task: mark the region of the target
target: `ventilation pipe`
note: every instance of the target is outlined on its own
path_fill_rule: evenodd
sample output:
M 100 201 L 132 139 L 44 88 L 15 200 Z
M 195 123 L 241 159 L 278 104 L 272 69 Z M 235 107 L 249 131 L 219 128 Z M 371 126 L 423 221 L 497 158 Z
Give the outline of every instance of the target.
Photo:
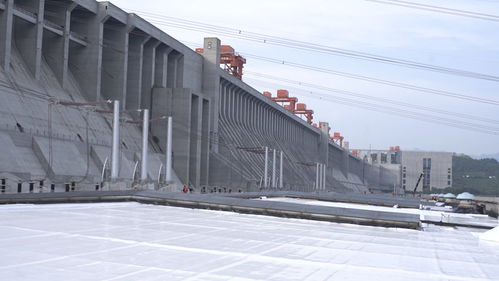
M 166 182 L 168 183 L 172 182 L 172 117 L 170 116 L 168 117 L 167 138 L 166 159 Z
M 112 148 L 112 158 L 111 165 L 112 163 L 111 172 L 111 180 L 114 181 L 118 179 L 119 175 L 119 170 L 120 162 L 119 156 L 120 122 L 119 120 L 120 116 L 120 101 L 115 99 L 114 103 L 113 116 L 113 125 Z
M 147 176 L 148 166 L 148 144 L 149 122 L 149 110 L 144 108 L 143 113 L 143 127 L 142 150 L 141 171 L 141 181 L 143 182 L 147 181 L 148 175 Z

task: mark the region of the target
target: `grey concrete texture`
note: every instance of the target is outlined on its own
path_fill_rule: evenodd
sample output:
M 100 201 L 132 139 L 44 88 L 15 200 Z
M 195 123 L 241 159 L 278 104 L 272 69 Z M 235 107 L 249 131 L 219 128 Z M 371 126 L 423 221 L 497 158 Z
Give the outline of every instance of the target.
M 133 201 L 152 204 L 226 211 L 293 218 L 307 219 L 356 224 L 390 227 L 399 227 L 416 229 L 420 227 L 419 215 L 367 210 L 331 207 L 297 204 L 298 203 L 276 202 L 225 197 L 213 195 L 186 194 L 175 192 L 141 191 L 103 191 L 99 192 L 71 192 L 36 194 L 10 194 L 0 197 L 0 204 L 39 203 L 77 203 Z
M 314 191 L 316 162 L 326 166 L 326 190 L 341 192 L 366 192 L 368 187 L 390 186 L 393 177 L 388 170 L 373 166 L 349 154 L 348 149 L 337 146 L 325 134 L 262 95 L 250 86 L 219 68 L 220 39 L 207 37 L 204 42 L 204 54 L 197 53 L 135 14 L 129 14 L 110 3 L 90 0 L 58 1 L 33 1 L 7 0 L 0 8 L 0 153 L 0 171 L 9 182 L 8 192 L 17 192 L 19 183 L 22 191 L 38 192 L 30 187 L 43 182 L 39 191 L 72 189 L 91 190 L 111 186 L 119 189 L 119 182 L 126 188 L 133 186 L 141 149 L 141 125 L 124 122 L 141 119 L 138 110 L 149 109 L 153 120 L 158 119 L 150 124 L 148 186 L 162 190 L 179 190 L 183 184 L 195 189 L 220 188 L 249 191 L 275 189 L 275 186 L 262 186 L 264 164 L 261 154 L 252 153 L 240 148 L 268 147 L 284 153 L 283 174 L 284 190 Z M 119 181 L 110 185 L 107 171 L 110 157 L 112 130 L 112 114 L 101 113 L 95 110 L 111 110 L 110 104 L 100 103 L 107 100 L 119 100 L 123 110 L 120 141 L 121 163 Z M 163 116 L 173 116 L 173 157 L 174 183 L 161 183 L 162 168 L 166 163 L 166 120 Z M 97 102 L 95 106 L 62 106 L 59 101 L 82 103 Z
M 304 192 L 282 191 L 266 191 L 262 192 L 254 192 L 221 194 L 221 196 L 241 198 L 259 198 L 263 196 L 268 198 L 277 197 L 284 197 L 302 199 L 318 200 L 325 201 L 349 203 L 391 207 L 397 205 L 402 208 L 419 208 L 422 203 L 422 200 L 418 198 L 404 197 L 395 196 L 383 194 L 370 194 L 348 193 L 348 194 L 329 192 Z
M 453 153 L 445 152 L 406 151 L 401 151 L 401 166 L 406 168 L 405 188 L 412 191 L 416 185 L 420 173 L 423 172 L 423 158 L 431 159 L 431 165 L 428 189 L 436 190 L 452 186 L 452 157 Z M 417 191 L 423 191 L 424 181 L 418 186 Z
M 448 187 L 452 187 L 452 157 L 454 153 L 448 152 L 424 151 L 388 150 L 356 149 L 359 157 L 366 158 L 368 162 L 373 163 L 374 166 L 384 170 L 380 179 L 381 185 L 386 186 L 395 184 L 396 188 L 401 191 L 412 192 L 415 187 L 420 175 L 424 170 L 424 159 L 431 159 L 431 167 L 429 167 L 427 181 L 422 180 L 416 191 L 423 191 L 423 187 L 428 190 L 432 189 L 442 189 Z M 376 175 L 369 175 L 372 177 L 378 176 Z

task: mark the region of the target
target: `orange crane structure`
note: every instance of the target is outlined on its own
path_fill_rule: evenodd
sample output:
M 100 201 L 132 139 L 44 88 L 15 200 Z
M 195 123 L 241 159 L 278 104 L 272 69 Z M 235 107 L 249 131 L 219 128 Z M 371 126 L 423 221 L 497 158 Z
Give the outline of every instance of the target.
M 298 115 L 305 115 L 307 123 L 312 124 L 314 111 L 307 108 L 305 103 L 297 103 L 296 106 L 294 113 Z
M 295 111 L 296 104 L 298 100 L 296 97 L 289 97 L 289 93 L 287 90 L 283 89 L 279 89 L 278 91 L 277 89 L 277 97 L 272 97 L 272 100 L 276 102 L 286 103 L 290 103 L 285 105 L 284 104 L 284 108 L 294 113 Z
M 236 53 L 234 49 L 229 45 L 220 45 L 220 64 L 223 65 L 223 69 L 232 75 L 241 80 L 243 75 L 243 69 L 245 62 L 246 64 L 246 59 L 240 55 Z M 198 53 L 203 53 L 205 49 L 201 48 L 197 48 L 194 50 Z
M 266 91 L 265 90 L 262 94 L 266 97 L 270 99 L 272 99 L 272 94 L 270 92 Z
M 272 97 L 271 93 L 265 90 L 262 94 L 267 97 L 272 99 L 273 101 L 283 103 L 290 103 L 288 104 L 284 104 L 283 107 L 293 113 L 299 115 L 305 115 L 308 124 L 313 125 L 313 117 L 314 111 L 306 108 L 306 104 L 302 103 L 297 103 L 299 98 L 293 97 L 289 97 L 289 91 L 282 89 L 278 89 L 276 97 Z
M 344 138 L 345 137 L 341 136 L 340 132 L 334 132 L 332 137 L 331 138 L 333 141 L 341 147 L 343 147 L 343 142 Z
M 284 89 L 278 89 L 277 92 L 277 96 L 273 97 L 271 92 L 267 91 L 261 92 L 264 96 L 271 99 L 271 100 L 282 104 L 284 108 L 295 114 L 300 115 L 305 115 L 307 123 L 315 128 L 323 130 L 323 127 L 327 126 L 327 133 L 324 129 L 324 133 L 328 134 L 329 136 L 331 128 L 327 122 L 323 122 L 313 123 L 313 118 L 314 110 L 308 109 L 305 103 L 298 103 L 298 98 L 294 97 L 289 97 L 289 92 Z M 340 132 L 334 132 L 330 139 L 334 142 L 341 147 L 343 147 L 344 137 Z M 399 146 L 390 147 L 390 150 L 398 150 L 401 148 Z M 358 156 L 359 151 L 352 151 L 352 154 Z

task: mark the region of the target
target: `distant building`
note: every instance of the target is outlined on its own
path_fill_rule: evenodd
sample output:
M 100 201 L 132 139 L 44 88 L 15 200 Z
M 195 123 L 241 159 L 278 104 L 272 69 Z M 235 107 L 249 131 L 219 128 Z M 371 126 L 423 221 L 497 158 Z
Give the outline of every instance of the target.
M 350 151 L 354 154 L 368 162 L 375 165 L 379 165 L 393 171 L 398 175 L 394 189 L 405 190 L 403 191 L 412 192 L 422 172 L 423 176 L 418 186 L 417 191 L 430 191 L 436 189 L 440 189 L 452 187 L 452 157 L 454 153 L 448 152 L 416 151 L 406 151 L 400 150 L 400 147 L 396 146 L 386 150 L 358 149 Z

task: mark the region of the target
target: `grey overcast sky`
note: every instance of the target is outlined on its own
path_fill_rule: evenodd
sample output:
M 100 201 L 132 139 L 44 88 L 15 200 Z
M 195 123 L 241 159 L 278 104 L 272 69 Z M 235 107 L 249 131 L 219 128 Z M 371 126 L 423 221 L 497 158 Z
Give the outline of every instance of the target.
M 128 12 L 135 12 L 147 20 L 152 18 L 144 13 L 152 13 L 292 39 L 430 64 L 499 76 L 499 21 L 489 21 L 387 5 L 361 0 L 319 0 L 297 1 L 283 0 L 211 1 L 189 0 L 180 1 L 130 0 L 115 0 L 111 2 Z M 285 88 L 316 112 L 314 120 L 330 122 L 333 131 L 340 131 L 350 143 L 350 148 L 364 148 L 383 149 L 396 144 L 407 150 L 419 149 L 424 150 L 459 152 L 475 155 L 499 152 L 499 106 L 456 99 L 291 67 L 248 58 L 243 80 L 260 91 Z M 499 82 L 474 79 L 324 54 L 232 38 L 214 33 L 187 30 L 156 24 L 162 30 L 191 47 L 201 47 L 204 37 L 216 36 L 243 54 L 250 54 L 324 68 L 453 92 L 480 98 L 499 101 Z M 410 0 L 420 3 L 490 14 L 499 15 L 499 1 L 487 0 Z M 276 76 L 303 82 L 412 104 L 408 107 L 341 95 L 307 86 L 290 84 L 258 77 L 251 73 L 258 73 Z M 468 125 L 476 129 L 486 128 L 496 133 L 490 134 L 457 128 L 435 123 L 436 117 L 423 117 L 429 114 L 459 120 L 453 124 Z M 415 111 L 418 118 L 427 118 L 428 122 L 387 114 L 384 106 L 395 107 L 399 110 Z M 355 99 L 354 103 L 357 107 L 365 102 L 380 104 L 376 108 L 382 112 L 373 111 L 340 103 L 341 98 Z M 473 115 L 475 119 L 419 110 L 418 105 L 460 114 Z M 489 119 L 484 122 L 476 119 Z

